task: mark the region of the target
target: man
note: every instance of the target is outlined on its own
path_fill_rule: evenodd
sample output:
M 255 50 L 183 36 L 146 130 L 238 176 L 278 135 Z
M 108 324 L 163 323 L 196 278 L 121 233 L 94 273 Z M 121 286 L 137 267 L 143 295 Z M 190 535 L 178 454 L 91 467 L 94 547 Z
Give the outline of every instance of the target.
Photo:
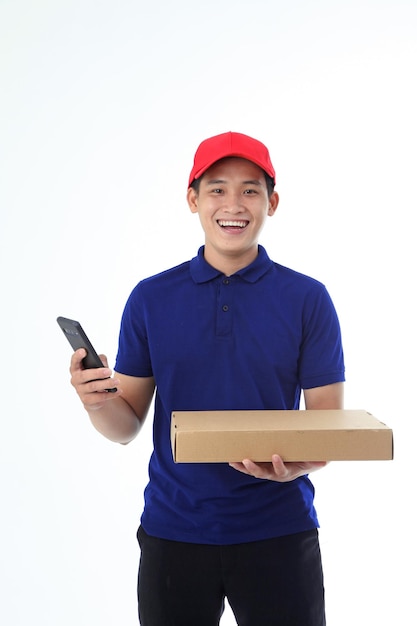
M 275 187 L 275 172 L 267 149 L 260 141 L 239 133 L 229 132 L 207 139 L 198 146 L 189 180 L 187 199 L 191 212 L 198 214 L 205 236 L 204 245 L 193 260 L 142 281 L 132 291 L 123 314 L 114 378 L 117 393 L 107 394 L 109 368 L 94 371 L 94 382 L 89 371 L 82 369 L 83 349 L 74 353 L 71 364 L 72 382 L 96 428 L 109 439 L 124 444 L 135 438 L 146 416 L 155 390 L 154 448 L 149 467 L 150 479 L 145 491 L 145 506 L 138 535 L 141 552 L 138 584 L 139 616 L 141 626 L 213 626 L 219 624 L 226 597 L 240 626 L 325 626 L 323 581 L 313 487 L 307 475 L 326 463 L 283 463 L 278 450 L 269 463 L 255 463 L 248 459 L 228 464 L 174 464 L 170 444 L 170 422 L 172 410 L 227 410 L 298 409 L 302 390 L 307 409 L 342 409 L 344 368 L 339 323 L 331 300 L 323 284 L 271 261 L 258 239 L 267 219 L 275 214 L 279 199 Z

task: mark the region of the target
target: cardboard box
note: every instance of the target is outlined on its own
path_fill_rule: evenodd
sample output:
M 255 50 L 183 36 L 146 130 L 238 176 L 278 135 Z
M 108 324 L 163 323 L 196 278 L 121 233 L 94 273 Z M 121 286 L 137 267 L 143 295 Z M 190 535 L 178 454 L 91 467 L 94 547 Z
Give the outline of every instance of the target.
M 380 460 L 391 460 L 393 456 L 393 431 L 365 410 L 305 410 L 295 411 L 272 410 L 254 411 L 173 411 L 171 422 L 171 440 L 174 461 L 187 463 L 198 462 L 236 462 L 248 458 L 256 462 L 270 461 L 273 453 L 277 453 L 286 461 Z

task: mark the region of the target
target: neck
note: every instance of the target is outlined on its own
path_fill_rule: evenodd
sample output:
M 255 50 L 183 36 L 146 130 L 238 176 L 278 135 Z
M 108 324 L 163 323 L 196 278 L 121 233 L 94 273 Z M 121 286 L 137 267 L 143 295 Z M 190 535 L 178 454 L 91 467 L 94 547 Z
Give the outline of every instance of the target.
M 236 254 L 230 253 L 229 254 L 219 253 L 206 245 L 204 251 L 204 259 L 212 266 L 227 276 L 230 276 L 249 265 L 254 261 L 258 254 L 258 246 L 255 247 L 248 250 L 243 253 Z

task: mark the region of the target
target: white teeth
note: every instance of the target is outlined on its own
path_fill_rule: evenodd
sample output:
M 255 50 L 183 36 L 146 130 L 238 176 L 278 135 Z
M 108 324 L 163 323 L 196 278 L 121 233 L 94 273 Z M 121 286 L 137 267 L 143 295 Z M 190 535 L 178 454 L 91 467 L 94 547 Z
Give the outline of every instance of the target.
M 243 221 L 222 220 L 218 221 L 218 222 L 220 226 L 227 227 L 227 226 L 244 228 L 247 224 L 247 222 Z

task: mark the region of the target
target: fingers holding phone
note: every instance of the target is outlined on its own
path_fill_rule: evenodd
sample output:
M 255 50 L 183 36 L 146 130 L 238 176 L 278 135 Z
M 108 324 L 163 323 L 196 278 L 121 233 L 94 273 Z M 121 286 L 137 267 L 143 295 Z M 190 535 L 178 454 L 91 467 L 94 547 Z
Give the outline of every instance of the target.
M 102 363 L 102 367 L 88 368 L 84 368 L 84 360 L 86 356 L 86 348 L 78 348 L 72 356 L 70 365 L 71 383 L 84 405 L 90 409 L 96 409 L 100 408 L 108 401 L 121 394 L 118 388 L 119 381 L 116 379 L 111 379 L 111 388 L 109 384 L 112 372 L 108 366 L 107 359 L 104 355 L 100 355 Z
M 99 357 L 87 335 L 78 321 L 61 316 L 57 318 L 57 322 L 74 351 L 71 361 L 70 369 L 71 377 L 71 384 L 73 385 L 85 406 L 92 408 L 99 408 L 103 406 L 108 399 L 108 393 L 112 397 L 119 395 L 117 387 L 118 381 L 111 380 L 111 385 L 108 384 L 112 373 L 108 366 L 107 358 L 103 355 Z M 100 400 L 93 394 L 102 394 Z

